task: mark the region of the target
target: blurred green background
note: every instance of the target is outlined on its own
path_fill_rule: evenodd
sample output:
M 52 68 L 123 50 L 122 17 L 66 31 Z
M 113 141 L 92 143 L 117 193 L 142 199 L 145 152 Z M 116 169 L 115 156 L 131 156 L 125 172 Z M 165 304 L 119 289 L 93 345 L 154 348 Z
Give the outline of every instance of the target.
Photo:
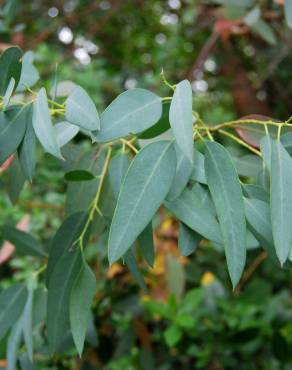
M 135 87 L 146 87 L 165 97 L 170 93 L 161 76 L 161 69 L 172 84 L 187 77 L 191 82 L 194 94 L 194 108 L 210 125 L 250 114 L 259 114 L 285 120 L 291 116 L 292 100 L 292 31 L 286 25 L 283 9 L 284 0 L 218 0 L 214 1 L 178 0 L 159 1 L 149 0 L 137 0 L 87 1 L 83 0 L 51 1 L 34 0 L 30 1 L 9 0 L 1 1 L 0 26 L 0 50 L 17 43 L 24 51 L 32 50 L 41 76 L 41 83 L 51 92 L 56 88 L 58 97 L 65 97 L 75 83 L 85 88 L 94 100 L 99 111 L 103 110 L 112 99 L 123 90 Z M 90 247 L 87 253 L 98 278 L 98 290 L 95 302 L 91 337 L 82 359 L 65 346 L 63 353 L 51 358 L 42 349 L 42 327 L 35 334 L 38 350 L 36 368 L 43 370 L 81 369 L 86 370 L 148 370 L 193 369 L 292 370 L 292 271 L 280 270 L 269 261 L 257 260 L 259 253 L 256 249 L 248 254 L 247 269 L 251 266 L 251 273 L 239 294 L 232 293 L 222 253 L 203 244 L 191 258 L 179 258 L 176 245 L 178 232 L 176 222 L 163 213 L 156 221 L 156 249 L 158 254 L 153 271 L 142 265 L 149 291 L 142 291 L 123 265 L 115 264 L 109 271 L 106 259 L 106 247 L 101 239 Z M 39 161 L 34 182 L 26 185 L 13 210 L 6 193 L 0 192 L 0 222 L 16 223 L 29 213 L 31 231 L 48 240 L 61 222 L 65 200 L 65 187 L 61 167 L 52 158 L 45 156 Z M 33 259 L 14 257 L 0 267 L 0 286 L 4 287 L 30 274 L 35 267 Z M 0 368 L 5 362 L 4 344 L 0 343 Z

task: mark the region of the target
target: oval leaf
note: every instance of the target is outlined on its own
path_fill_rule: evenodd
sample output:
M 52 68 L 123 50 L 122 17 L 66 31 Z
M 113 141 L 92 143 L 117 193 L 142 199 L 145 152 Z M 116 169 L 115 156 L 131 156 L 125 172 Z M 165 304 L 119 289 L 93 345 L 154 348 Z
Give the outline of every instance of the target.
M 201 236 L 187 226 L 182 223 L 180 223 L 179 234 L 178 246 L 180 251 L 181 256 L 188 256 L 192 254 L 197 248 L 202 238 Z
M 78 86 L 73 91 L 69 96 L 66 101 L 66 110 L 65 115 L 67 120 L 71 123 L 87 130 L 92 131 L 100 129 L 100 121 L 98 113 L 95 106 L 93 102 L 84 89 Z
M 66 144 L 73 138 L 76 136 L 79 131 L 79 127 L 68 122 L 64 121 L 64 122 L 57 123 L 54 127 L 57 143 L 60 148 Z
M 101 127 L 100 132 L 96 133 L 95 136 L 96 141 L 101 142 L 105 142 L 127 136 L 130 134 L 136 134 L 141 132 L 155 124 L 160 119 L 162 112 L 162 106 L 161 99 L 156 95 L 149 91 L 138 88 L 129 90 L 119 95 L 106 109 L 101 116 Z
M 67 172 L 64 176 L 65 180 L 70 181 L 88 181 L 92 180 L 96 178 L 91 172 L 84 170 L 72 170 L 74 171 Z
M 246 256 L 246 225 L 244 207 L 242 192 L 238 176 L 230 156 L 224 147 L 217 143 L 213 142 L 206 142 L 205 169 L 209 188 L 214 202 L 218 217 L 223 239 L 223 243 L 229 272 L 232 282 L 234 288 L 239 281 L 245 264 Z
M 11 78 L 14 78 L 15 82 L 15 88 L 19 81 L 21 73 L 21 63 L 20 61 L 22 54 L 21 50 L 17 47 L 12 47 L 5 50 L 2 54 L 0 58 L 0 69 L 1 73 L 0 86 L 0 96 L 4 95 L 7 89 L 10 82 Z
M 166 141 L 159 141 L 148 145 L 141 150 L 136 156 L 132 162 L 128 170 L 120 192 L 110 230 L 109 239 L 109 260 L 111 264 L 122 256 L 130 247 L 134 242 L 138 236 L 145 228 L 163 201 L 169 190 L 174 176 L 175 168 L 175 154 L 172 142 Z
M 39 92 L 33 106 L 33 116 L 32 121 L 34 130 L 37 137 L 40 142 L 45 150 L 49 153 L 61 159 L 63 159 L 57 142 L 55 132 L 53 128 L 50 116 L 47 100 L 46 90 L 43 87 Z

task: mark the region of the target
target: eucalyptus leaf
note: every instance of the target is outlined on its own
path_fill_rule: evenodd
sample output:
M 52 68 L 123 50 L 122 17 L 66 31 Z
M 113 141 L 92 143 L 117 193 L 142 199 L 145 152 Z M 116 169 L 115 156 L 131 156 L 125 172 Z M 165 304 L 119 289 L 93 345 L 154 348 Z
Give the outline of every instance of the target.
M 87 130 L 92 131 L 100 129 L 100 121 L 98 113 L 95 106 L 93 102 L 84 89 L 78 86 L 71 92 L 66 101 L 66 110 L 65 112 L 66 120 L 71 123 Z
M 222 231 L 223 243 L 229 272 L 234 289 L 239 281 L 245 264 L 246 256 L 246 224 L 243 197 L 241 188 L 238 176 L 231 158 L 226 149 L 218 143 L 212 142 L 206 142 L 205 168 L 208 184 L 217 213 L 221 231 Z
M 54 128 L 56 136 L 57 143 L 60 148 L 62 147 L 70 141 L 77 135 L 79 131 L 79 127 L 68 122 L 64 121 L 60 122 L 55 125 L 54 124 Z
M 125 262 L 129 269 L 131 273 L 141 288 L 146 290 L 147 289 L 145 284 L 143 276 L 139 269 L 133 250 L 134 249 L 130 249 L 125 253 L 124 258 Z
M 204 162 L 205 160 L 204 155 L 200 152 L 198 150 L 194 149 L 194 153 L 193 168 L 190 178 L 195 181 L 197 181 L 203 184 L 206 184 L 207 182 L 205 172 Z
M 33 104 L 33 113 L 32 122 L 35 134 L 45 150 L 49 153 L 63 160 L 57 141 L 55 132 L 53 128 L 50 115 L 48 106 L 46 90 L 42 87 L 37 96 L 36 100 Z
M 115 197 L 118 198 L 118 195 L 125 175 L 129 166 L 130 162 L 127 154 L 120 154 L 118 155 L 117 155 L 111 160 L 109 168 L 109 178 L 112 189 Z
M 16 370 L 17 361 L 18 353 L 20 349 L 21 342 L 23 333 L 23 317 L 21 317 L 15 322 L 13 327 L 8 338 L 6 351 L 7 355 L 6 354 L 8 365 L 5 370 Z
M 146 130 L 140 134 L 139 135 L 139 139 L 151 139 L 156 137 L 160 135 L 169 129 L 170 129 L 169 116 L 170 102 L 165 101 L 167 102 L 163 102 L 162 109 L 162 113 L 161 117 L 157 123 Z
M 8 85 L 7 89 L 3 98 L 3 108 L 6 109 L 9 104 L 10 99 L 12 95 L 15 85 L 15 81 L 13 77 L 12 77 Z
M 175 91 L 171 103 L 169 114 L 169 118 L 170 124 L 175 136 L 177 144 L 188 160 L 192 163 L 193 161 L 193 132 L 192 101 L 192 89 L 190 84 L 188 80 L 184 80 L 176 85 Z
M 275 245 L 276 253 L 282 266 L 287 259 L 292 245 L 292 230 L 291 226 L 292 212 L 292 194 L 291 190 L 292 186 L 292 174 L 291 170 L 292 166 L 292 159 L 279 140 L 271 140 L 272 147 L 271 165 L 271 217 L 273 236 Z
M 64 177 L 66 181 L 88 181 L 92 180 L 96 178 L 91 172 L 84 170 L 73 170 L 66 173 L 65 173 Z
M 80 271 L 75 279 L 74 284 L 72 288 L 70 299 L 70 322 L 72 333 L 73 339 L 80 357 L 82 353 L 91 311 L 91 305 L 96 292 L 96 287 L 97 287 L 95 275 L 85 261 L 84 261 Z
M 22 54 L 21 50 L 17 47 L 10 47 L 4 51 L 1 55 L 0 60 L 0 69 L 1 73 L 0 86 L 0 96 L 4 96 L 12 77 L 15 81 L 15 88 L 19 81 L 21 73 L 21 63 L 20 61 Z
M 22 58 L 22 66 L 20 78 L 16 91 L 19 92 L 25 91 L 27 87 L 32 87 L 39 79 L 39 73 L 35 66 L 33 64 L 34 58 L 34 54 L 32 51 L 28 51 L 26 52 L 25 52 Z
M 284 8 L 285 16 L 287 24 L 291 29 L 292 27 L 292 0 L 285 0 L 284 4 Z
M 18 229 L 8 225 L 3 225 L 1 228 L 2 235 L 5 240 L 9 240 L 16 248 L 16 250 L 22 254 L 27 255 L 42 257 L 47 256 L 42 245 L 37 239 L 27 232 L 22 231 Z
M 33 311 L 33 304 L 34 290 L 33 283 L 31 282 L 28 287 L 28 295 L 23 314 L 23 331 L 24 341 L 25 343 L 28 356 L 31 362 L 33 362 L 33 317 L 32 319 Z
M 163 201 L 169 190 L 174 176 L 175 168 L 175 153 L 172 142 L 166 141 L 159 141 L 148 145 L 141 150 L 135 157 L 128 170 L 120 192 L 112 222 L 109 237 L 109 260 L 111 264 L 122 256 L 130 247 L 139 235 L 145 228 Z
M 154 263 L 154 257 L 155 259 L 154 252 L 154 246 L 153 233 L 152 222 L 149 222 L 149 223 L 146 227 L 138 237 L 137 241 L 141 251 L 149 266 L 153 267 Z
M 95 140 L 98 142 L 105 142 L 110 141 L 133 134 L 137 134 L 152 126 L 160 119 L 162 112 L 162 106 L 161 99 L 153 93 L 143 89 L 137 88 L 126 91 L 118 96 L 106 109 L 101 116 L 101 127 L 99 132 L 95 133 Z
M 180 252 L 181 256 L 188 256 L 192 254 L 197 248 L 202 238 L 200 235 L 191 229 L 183 223 L 180 223 L 179 232 L 179 236 L 178 245 Z
M 244 195 L 248 197 L 248 198 L 252 198 L 260 200 L 269 204 L 270 196 L 267 190 L 262 187 L 258 185 L 249 184 L 245 184 L 244 183 L 243 188 Z

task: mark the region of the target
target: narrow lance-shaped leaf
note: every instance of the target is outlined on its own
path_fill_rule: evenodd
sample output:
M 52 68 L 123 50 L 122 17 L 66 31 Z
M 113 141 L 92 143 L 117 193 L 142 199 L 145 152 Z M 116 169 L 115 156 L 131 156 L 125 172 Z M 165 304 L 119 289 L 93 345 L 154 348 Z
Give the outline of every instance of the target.
M 41 257 L 46 256 L 46 252 L 45 252 L 41 243 L 37 239 L 27 232 L 22 231 L 16 228 L 12 227 L 8 225 L 3 225 L 1 229 L 4 240 L 8 240 L 15 245 L 17 251 L 21 253 L 26 255 L 37 256 Z
M 0 295 L 0 341 L 5 336 L 7 332 L 19 317 L 23 310 L 27 297 L 27 290 L 25 285 L 19 284 L 15 284 L 2 292 Z
M 28 113 L 27 120 L 27 125 L 24 137 L 22 142 L 18 150 L 20 164 L 24 177 L 31 182 L 34 174 L 36 159 L 36 138 L 32 124 L 32 107 L 31 105 Z
M 149 222 L 149 223 L 146 227 L 138 237 L 137 241 L 144 257 L 147 262 L 149 266 L 153 267 L 155 255 L 154 257 L 154 246 L 153 233 L 152 222 Z
M 98 113 L 95 106 L 93 102 L 89 96 L 84 89 L 79 86 L 77 86 L 69 96 L 66 101 L 66 111 L 65 113 L 67 121 L 73 124 L 88 130 L 92 131 L 100 129 L 100 122 Z
M 111 141 L 118 138 L 127 136 L 130 134 L 137 134 L 152 126 L 160 119 L 162 112 L 162 106 L 161 99 L 156 95 L 151 92 L 144 89 L 136 88 L 127 91 L 119 95 L 106 109 L 101 116 L 101 130 L 95 134 L 95 140 L 98 142 L 102 142 Z
M 185 80 L 177 85 L 174 93 L 170 108 L 169 117 L 170 124 L 177 142 L 178 146 L 188 159 L 191 163 L 193 160 L 193 136 L 192 121 L 193 123 L 192 114 L 192 89 L 189 81 Z
M 20 348 L 23 332 L 23 317 L 21 316 L 16 322 L 13 327 L 8 339 L 6 351 L 6 355 L 8 364 L 6 370 L 16 370 L 18 352 Z
M 175 171 L 175 154 L 172 142 L 166 141 L 159 141 L 148 145 L 141 150 L 136 156 L 132 162 L 128 170 L 120 192 L 110 230 L 109 239 L 109 260 L 111 264 L 122 256 L 130 247 L 149 222 L 163 201 L 169 190 Z
M 132 248 L 128 250 L 124 256 L 124 258 L 125 262 L 129 269 L 131 273 L 141 288 L 146 290 L 146 286 L 144 281 L 143 276 L 139 269 L 136 259 L 133 249 L 134 248 Z
M 55 353 L 63 339 L 70 326 L 69 315 L 69 306 L 71 290 L 76 276 L 80 270 L 82 263 L 81 255 L 79 250 L 65 252 L 56 265 L 52 273 L 49 283 L 47 309 L 47 318 L 46 320 L 47 330 L 50 352 Z
M 271 173 L 271 218 L 273 235 L 277 256 L 282 266 L 288 257 L 290 249 L 292 245 L 292 229 L 291 225 L 292 213 L 292 174 L 291 170 L 292 166 L 292 159 L 279 140 L 272 140 Z
M 33 108 L 33 116 L 32 121 L 34 130 L 37 137 L 40 142 L 45 150 L 52 155 L 62 159 L 62 155 L 61 155 L 59 147 L 57 143 L 55 131 L 54 131 L 51 120 L 48 105 L 46 91 L 44 88 L 41 88 L 34 103 Z
M 292 28 L 292 0 L 285 0 L 284 4 L 284 8 L 286 21 L 289 27 Z
M 73 338 L 78 352 L 81 357 L 83 349 L 87 328 L 89 323 L 90 315 L 90 310 L 92 302 L 96 292 L 96 278 L 92 271 L 85 261 L 83 261 L 83 265 L 74 282 L 70 298 L 70 322 Z
M 23 314 L 23 331 L 24 339 L 28 356 L 31 362 L 33 361 L 33 331 L 32 333 L 33 327 L 33 305 L 34 289 L 33 282 L 31 282 L 28 287 L 28 295 L 26 303 Z
M 9 104 L 10 99 L 12 95 L 15 85 L 15 81 L 13 77 L 10 80 L 10 81 L 4 96 L 3 99 L 3 108 L 6 109 L 6 108 Z
M 244 207 L 242 192 L 238 176 L 233 163 L 226 149 L 218 143 L 212 142 L 206 142 L 205 168 L 208 184 L 217 213 L 222 234 L 227 264 L 233 287 L 235 287 L 241 276 L 245 264 L 246 256 L 246 225 Z

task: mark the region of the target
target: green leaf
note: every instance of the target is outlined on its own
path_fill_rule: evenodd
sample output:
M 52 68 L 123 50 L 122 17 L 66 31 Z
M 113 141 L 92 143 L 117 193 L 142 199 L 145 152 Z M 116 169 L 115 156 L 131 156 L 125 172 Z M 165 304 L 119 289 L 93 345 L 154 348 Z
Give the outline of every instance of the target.
M 92 180 L 96 178 L 91 172 L 84 170 L 74 170 L 66 173 L 65 173 L 64 177 L 66 181 L 88 181 Z
M 185 287 L 186 281 L 185 271 L 183 266 L 178 259 L 171 255 L 167 255 L 166 260 L 167 272 L 166 274 L 167 288 L 170 295 L 176 298 L 177 299 L 173 301 L 180 301 L 183 295 Z
M 16 370 L 17 361 L 18 353 L 20 348 L 23 332 L 23 317 L 20 317 L 16 322 L 13 327 L 11 332 L 8 338 L 7 345 L 6 354 L 8 365 L 6 369 L 7 370 Z
M 289 154 L 292 155 L 292 132 L 288 132 L 282 135 L 281 134 L 280 140 L 283 145 Z
M 101 128 L 99 132 L 95 133 L 95 140 L 98 142 L 105 142 L 127 136 L 130 134 L 137 134 L 152 126 L 160 119 L 162 112 L 162 106 L 161 99 L 156 95 L 149 91 L 138 88 L 126 91 L 118 96 L 106 109 L 101 116 Z
M 46 323 L 47 327 L 47 333 L 50 351 L 51 353 L 55 353 L 67 332 L 70 326 L 69 315 L 69 306 L 71 290 L 75 279 L 82 265 L 82 258 L 79 250 L 65 252 L 57 263 L 51 275 L 48 290 L 47 315 Z
M 181 256 L 188 256 L 192 254 L 197 248 L 202 238 L 202 237 L 183 223 L 180 223 L 179 234 L 178 246 L 180 251 Z
M 23 331 L 24 339 L 28 356 L 31 362 L 33 362 L 33 331 L 32 333 L 33 325 L 33 316 L 32 318 L 33 312 L 33 305 L 34 289 L 32 283 L 28 286 L 28 295 L 26 303 L 23 314 Z
M 259 19 L 258 21 L 251 26 L 252 31 L 253 31 L 257 34 L 270 45 L 276 45 L 277 41 L 277 39 L 274 31 L 272 27 L 266 22 L 262 19 Z
M 16 87 L 20 79 L 21 69 L 21 63 L 20 61 L 22 54 L 21 50 L 17 47 L 12 47 L 5 50 L 2 54 L 0 58 L 0 69 L 1 73 L 0 88 L 0 96 L 4 96 L 10 82 L 11 78 L 14 78 Z
M 3 291 L 0 295 L 0 340 L 3 339 L 7 332 L 19 317 L 22 312 L 24 308 L 25 303 L 27 299 L 27 290 L 25 285 L 21 284 L 15 284 Z
M 124 258 L 125 262 L 129 269 L 131 273 L 141 288 L 145 290 L 147 289 L 145 284 L 143 276 L 139 269 L 133 250 L 133 249 L 134 248 L 130 249 L 125 253 Z
M 192 89 L 190 84 L 188 80 L 184 80 L 177 85 L 171 103 L 169 114 L 169 118 L 170 124 L 175 136 L 177 144 L 188 160 L 192 163 L 193 161 L 193 127 L 192 106 Z
M 195 183 L 192 187 L 191 190 L 200 200 L 201 204 L 215 217 L 217 217 L 217 214 L 214 203 L 211 196 L 209 189 L 206 185 L 203 185 L 199 183 Z
M 4 240 L 8 240 L 15 245 L 17 251 L 25 255 L 36 256 L 41 257 L 46 256 L 46 254 L 41 243 L 30 234 L 13 227 L 7 225 L 3 225 L 1 229 Z
M 174 176 L 175 168 L 175 153 L 173 143 L 168 141 L 158 141 L 144 147 L 136 156 L 132 162 L 128 170 L 120 192 L 112 222 L 109 237 L 109 260 L 111 264 L 122 256 L 130 247 L 139 235 L 145 228 L 163 201 L 169 190 Z
M 167 197 L 168 200 L 172 200 L 178 197 L 182 192 L 186 186 L 191 176 L 191 174 L 193 170 L 193 165 L 190 161 L 181 150 L 178 146 L 179 145 L 175 145 L 176 157 L 177 158 L 176 163 L 176 171 L 174 179 L 171 185 L 171 187 Z
M 14 159 L 8 171 L 8 186 L 7 190 L 9 197 L 10 200 L 13 205 L 17 202 L 18 198 L 23 187 L 25 182 L 25 179 L 22 173 L 19 161 L 17 154 L 16 154 Z
M 39 73 L 35 66 L 33 64 L 34 58 L 34 54 L 32 51 L 28 51 L 23 55 L 22 60 L 22 66 L 20 79 L 16 90 L 17 92 L 21 92 L 25 90 L 26 90 L 27 87 L 31 87 L 32 86 L 38 81 L 39 77 Z
M 182 222 L 190 228 L 207 239 L 214 241 L 218 243 L 222 243 L 221 231 L 220 230 L 219 225 L 215 217 L 196 194 L 189 189 L 186 188 L 180 197 L 179 197 L 173 201 L 165 201 L 164 203 L 167 208 Z
M 269 199 L 270 197 L 268 191 L 262 187 L 258 185 L 249 184 L 245 184 L 244 183 L 243 188 L 244 195 L 248 197 L 248 198 L 252 198 L 256 199 L 269 203 Z
M 81 357 L 83 350 L 86 333 L 89 322 L 92 302 L 95 295 L 97 286 L 96 282 L 96 278 L 92 271 L 85 261 L 83 261 L 83 265 L 74 282 L 70 298 L 70 322 L 72 333 L 73 338 L 78 352 Z
M 32 122 L 35 134 L 45 150 L 49 153 L 61 159 L 63 159 L 57 142 L 55 132 L 53 128 L 50 116 L 47 99 L 46 90 L 42 87 L 37 96 L 36 100 L 33 104 L 33 115 Z
M 36 369 L 34 365 L 30 360 L 27 354 L 28 353 L 23 353 L 19 356 L 20 366 L 21 370 L 36 370 Z
M 207 182 L 205 173 L 205 169 L 204 164 L 205 158 L 203 154 L 198 151 L 199 150 L 194 149 L 194 153 L 193 168 L 190 178 L 195 181 L 197 181 L 203 184 L 206 184 Z
M 292 159 L 279 140 L 272 140 L 271 173 L 271 217 L 273 236 L 275 245 L 276 253 L 282 266 L 288 257 L 290 249 L 292 245 L 292 230 L 291 226 L 292 212 L 292 174 L 291 170 L 292 166 Z
M 262 159 L 256 155 L 248 154 L 249 155 L 239 156 L 232 156 L 232 159 L 237 171 L 237 172 L 240 176 L 251 177 L 257 178 L 257 177 L 259 173 L 262 169 Z
M 53 270 L 60 259 L 64 253 L 69 251 L 80 235 L 85 225 L 87 218 L 87 214 L 84 212 L 78 212 L 74 213 L 67 218 L 65 220 L 59 228 L 53 238 L 50 246 L 48 262 L 46 272 L 46 283 L 48 287 L 49 281 L 51 277 Z
M 220 144 L 213 142 L 206 142 L 205 169 L 209 188 L 215 205 L 222 234 L 227 264 L 232 283 L 234 288 L 239 281 L 245 264 L 246 256 L 246 224 L 244 206 L 242 192 L 238 176 L 231 158 L 226 149 Z
M 68 97 L 66 101 L 66 113 L 65 111 L 66 120 L 71 123 L 87 130 L 92 131 L 100 129 L 100 121 L 98 113 L 95 106 L 93 102 L 84 89 L 79 86 L 78 85 Z
M 29 106 L 23 108 L 13 107 L 10 108 L 5 111 L 0 111 L 0 165 L 4 163 L 8 158 L 12 154 L 16 151 L 22 140 L 24 136 L 28 120 L 29 120 Z
M 292 28 L 292 0 L 285 0 L 284 5 L 284 9 L 286 21 L 289 28 Z
M 151 139 L 160 135 L 169 129 L 170 129 L 169 116 L 170 102 L 163 102 L 162 107 L 162 113 L 161 117 L 157 123 L 153 126 L 144 131 L 140 134 L 139 135 L 139 139 Z
M 153 235 L 152 222 L 149 222 L 149 223 L 139 236 L 137 240 L 141 251 L 149 266 L 153 267 L 154 263 L 154 244 Z
M 5 96 L 3 98 L 3 108 L 6 109 L 9 104 L 10 99 L 14 90 L 15 85 L 15 81 L 13 77 L 10 80 L 9 84 L 5 93 Z
M 176 345 L 181 339 L 183 334 L 182 333 L 181 329 L 177 326 L 174 325 L 170 327 L 164 332 L 164 337 L 166 342 L 169 347 L 172 347 Z
M 272 144 L 271 140 L 272 140 L 270 136 L 268 134 L 267 136 L 263 136 L 260 141 L 260 147 L 263 158 L 264 163 L 265 165 L 268 169 L 270 172 L 271 166 L 271 148 Z
M 128 168 L 130 163 L 128 156 L 129 155 L 123 154 L 119 154 L 121 155 L 117 155 L 111 160 L 109 168 L 109 180 L 115 197 L 118 198 L 118 195 L 123 181 Z
M 246 217 L 250 228 L 257 239 L 266 250 L 273 259 L 277 261 L 273 240 L 270 212 L 270 208 L 268 204 L 258 199 L 249 199 L 245 198 L 244 200 Z
M 32 124 L 32 106 L 27 114 L 27 125 L 24 137 L 18 149 L 19 161 L 21 166 L 22 172 L 24 176 L 27 180 L 32 181 L 35 169 L 36 159 L 36 138 Z
M 63 122 L 57 123 L 54 127 L 57 143 L 60 148 L 62 147 L 75 137 L 79 131 L 79 127 L 68 122 L 64 121 Z

